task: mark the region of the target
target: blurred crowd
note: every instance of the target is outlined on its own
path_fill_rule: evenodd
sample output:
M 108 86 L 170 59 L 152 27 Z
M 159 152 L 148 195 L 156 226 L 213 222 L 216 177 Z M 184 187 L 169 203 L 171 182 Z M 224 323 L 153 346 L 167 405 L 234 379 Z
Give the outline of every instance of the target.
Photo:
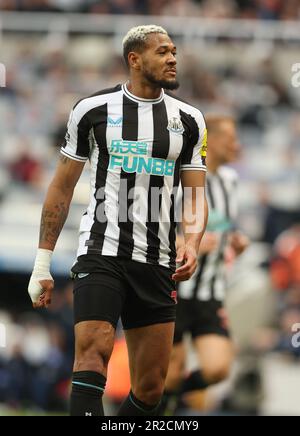
M 291 86 L 290 66 L 297 53 L 293 47 L 260 44 L 238 45 L 235 40 L 204 46 L 201 40 L 187 46 L 178 41 L 178 60 L 181 86 L 177 94 L 206 112 L 229 113 L 237 118 L 243 147 L 239 163 L 235 166 L 240 176 L 240 212 L 239 225 L 253 240 L 253 263 L 257 258 L 256 273 L 259 267 L 266 275 L 275 303 L 275 309 L 268 329 L 260 330 L 252 344 L 256 352 L 279 351 L 296 358 L 300 358 L 300 349 L 292 346 L 292 325 L 300 321 L 300 123 L 300 91 Z M 15 227 L 14 221 L 19 214 L 23 225 L 32 206 L 32 216 L 37 216 L 36 203 L 40 205 L 57 159 L 58 149 L 64 137 L 69 110 L 79 98 L 126 80 L 126 73 L 121 56 L 110 38 L 78 36 L 66 41 L 46 38 L 27 38 L 6 36 L 2 45 L 7 72 L 7 86 L 0 89 L 0 226 L 1 238 Z M 73 353 L 72 306 L 72 289 L 68 286 L 58 292 L 49 312 L 40 315 L 29 313 L 3 313 L 0 321 L 8 325 L 14 339 L 9 341 L 10 347 L 0 352 L 0 403 L 5 400 L 13 407 L 36 407 L 42 410 L 66 410 Z M 244 1 L 157 1 L 112 0 L 108 1 L 28 0 L 0 0 L 1 9 L 36 10 L 71 10 L 100 13 L 127 13 L 151 11 L 155 4 L 155 13 L 179 14 L 180 7 L 207 16 L 245 17 L 268 19 L 299 18 L 299 1 L 262 0 Z M 80 217 L 72 215 L 71 232 L 74 241 Z M 245 287 L 255 278 L 246 263 L 245 270 L 250 274 L 244 282 Z M 22 237 L 28 237 L 33 246 L 31 235 L 26 227 Z M 257 374 L 252 374 L 249 381 L 252 387 Z M 32 235 L 37 235 L 37 224 L 33 224 Z M 83 175 L 82 183 L 87 184 L 88 177 Z M 19 239 L 17 250 L 21 251 Z M 0 273 L 2 268 L 0 252 Z
M 74 12 L 104 14 L 143 14 L 177 16 L 195 16 L 210 18 L 232 18 L 251 19 L 274 20 L 297 20 L 300 16 L 300 4 L 299 0 L 0 0 L 0 10 L 34 11 L 45 12 Z
M 4 403 L 13 410 L 27 409 L 37 411 L 67 411 L 70 383 L 70 375 L 72 371 L 74 345 L 73 332 L 73 321 L 72 304 L 73 298 L 72 287 L 68 285 L 63 289 L 56 289 L 51 307 L 48 311 L 33 312 L 29 311 L 20 313 L 16 307 L 10 312 L 0 310 L 0 322 L 6 326 L 6 348 L 0 348 L 0 403 Z

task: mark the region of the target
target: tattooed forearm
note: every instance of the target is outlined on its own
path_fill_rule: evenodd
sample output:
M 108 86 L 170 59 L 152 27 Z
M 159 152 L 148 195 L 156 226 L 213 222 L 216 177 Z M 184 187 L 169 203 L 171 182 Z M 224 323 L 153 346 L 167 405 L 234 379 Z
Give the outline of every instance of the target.
M 68 215 L 68 210 L 69 208 L 67 202 L 61 202 L 54 205 L 50 208 L 45 205 L 43 210 L 41 219 L 40 236 L 40 247 L 45 247 L 46 245 L 50 249 L 54 249 L 56 243 Z
M 80 163 L 70 159 L 65 156 L 61 155 L 57 169 L 52 181 L 49 186 L 43 208 L 41 220 L 39 248 L 43 249 L 54 250 L 57 241 L 68 215 L 70 205 L 73 195 L 74 189 L 82 171 L 84 163 Z

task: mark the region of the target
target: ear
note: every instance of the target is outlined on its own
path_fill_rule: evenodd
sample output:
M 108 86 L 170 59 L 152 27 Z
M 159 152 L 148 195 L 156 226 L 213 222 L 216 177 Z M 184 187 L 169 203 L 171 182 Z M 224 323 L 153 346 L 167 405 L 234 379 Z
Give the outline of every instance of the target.
M 139 53 L 135 52 L 129 52 L 128 57 L 128 59 L 129 67 L 134 69 L 136 70 L 140 70 L 141 68 L 141 57 Z

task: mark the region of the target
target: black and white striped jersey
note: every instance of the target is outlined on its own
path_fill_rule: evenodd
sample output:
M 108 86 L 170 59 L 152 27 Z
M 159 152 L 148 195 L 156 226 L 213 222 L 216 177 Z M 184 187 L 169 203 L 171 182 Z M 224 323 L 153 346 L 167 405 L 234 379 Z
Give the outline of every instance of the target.
M 139 98 L 130 93 L 125 85 L 119 85 L 114 88 L 102 91 L 77 103 L 70 115 L 65 142 L 60 152 L 69 158 L 81 161 L 91 160 L 91 193 L 89 206 L 81 221 L 78 256 L 93 255 L 119 256 L 141 262 L 160 265 L 174 269 L 176 256 L 175 242 L 174 193 L 179 184 L 181 170 L 205 170 L 206 132 L 204 118 L 199 110 L 162 91 L 160 97 L 152 100 Z
M 209 218 L 207 227 L 207 231 L 216 232 L 218 236 L 219 243 L 217 249 L 210 253 L 200 256 L 197 269 L 191 279 L 180 283 L 179 290 L 179 297 L 185 299 L 190 299 L 194 298 L 199 300 L 206 301 L 213 299 L 223 301 L 225 297 L 226 285 L 226 278 L 224 260 L 224 254 L 228 235 L 230 231 L 234 230 L 237 213 L 237 173 L 231 168 L 223 166 L 219 168 L 215 174 L 207 172 L 206 183 L 206 192 L 209 210 Z

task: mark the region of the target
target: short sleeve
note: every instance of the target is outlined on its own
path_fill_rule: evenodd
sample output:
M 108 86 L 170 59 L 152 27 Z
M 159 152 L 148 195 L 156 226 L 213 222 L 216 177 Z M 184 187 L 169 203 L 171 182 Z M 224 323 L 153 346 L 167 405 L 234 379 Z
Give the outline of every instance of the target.
M 67 129 L 64 142 L 60 150 L 62 154 L 70 158 L 75 160 L 84 162 L 88 160 L 90 153 L 90 138 L 91 126 L 87 116 L 83 111 L 79 103 L 71 112 L 69 118 Z
M 206 165 L 207 143 L 207 131 L 205 123 L 204 118 L 200 111 L 197 111 L 194 116 L 190 115 L 190 129 L 191 133 L 190 135 L 189 142 L 183 153 L 181 161 L 181 170 L 199 170 L 206 171 Z

